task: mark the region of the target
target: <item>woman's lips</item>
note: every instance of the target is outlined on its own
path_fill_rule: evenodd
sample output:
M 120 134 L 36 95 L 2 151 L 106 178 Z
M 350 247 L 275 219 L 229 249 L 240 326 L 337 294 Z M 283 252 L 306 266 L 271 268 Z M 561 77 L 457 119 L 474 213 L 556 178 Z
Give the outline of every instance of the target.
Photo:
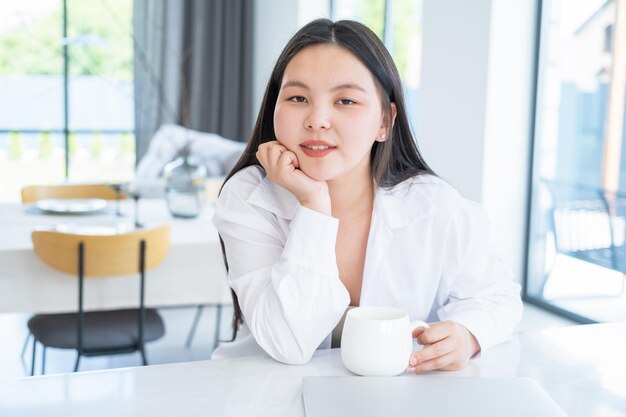
M 319 158 L 323 157 L 327 155 L 336 149 L 336 147 L 326 142 L 319 140 L 308 140 L 300 145 L 303 151 L 306 155 L 310 157 Z

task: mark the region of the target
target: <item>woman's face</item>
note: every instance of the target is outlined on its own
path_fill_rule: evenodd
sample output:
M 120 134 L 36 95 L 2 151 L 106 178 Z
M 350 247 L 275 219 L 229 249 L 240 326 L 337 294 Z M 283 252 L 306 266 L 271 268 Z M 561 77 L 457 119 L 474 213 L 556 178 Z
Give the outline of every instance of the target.
M 276 139 L 296 154 L 301 170 L 312 178 L 322 181 L 352 177 L 369 176 L 370 151 L 374 141 L 384 141 L 387 130 L 379 93 L 372 74 L 353 54 L 344 48 L 332 45 L 316 45 L 304 49 L 294 56 L 285 69 L 274 115 L 274 124 Z

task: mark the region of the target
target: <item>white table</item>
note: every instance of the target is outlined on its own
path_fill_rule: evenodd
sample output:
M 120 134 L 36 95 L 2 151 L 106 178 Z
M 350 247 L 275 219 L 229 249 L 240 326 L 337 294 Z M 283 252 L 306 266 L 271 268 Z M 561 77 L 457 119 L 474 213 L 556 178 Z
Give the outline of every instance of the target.
M 317 351 L 312 361 L 303 366 L 282 365 L 266 356 L 261 356 L 215 361 L 204 361 L 27 378 L 0 383 L 0 415 L 15 416 L 151 416 L 304 416 L 301 389 L 301 377 L 315 375 L 351 375 L 341 364 L 339 349 Z M 537 380 L 571 417 L 623 417 L 626 413 L 626 323 L 569 327 L 517 334 L 513 341 L 493 348 L 463 370 L 454 372 L 432 372 L 429 376 L 458 376 L 475 378 L 527 376 Z M 452 393 L 443 400 L 454 399 Z
M 54 215 L 31 213 L 20 204 L 0 204 L 0 312 L 53 312 L 74 311 L 77 307 L 77 282 L 73 277 L 53 270 L 41 262 L 34 253 L 30 235 L 35 227 L 49 227 L 61 224 L 74 223 L 91 225 L 118 222 L 132 223 L 134 218 L 132 200 L 121 201 L 121 212 L 126 216 L 117 218 L 112 210 L 96 215 Z M 201 216 L 195 219 L 175 219 L 169 214 L 164 199 L 145 199 L 139 201 L 139 220 L 147 226 L 167 223 L 171 224 L 171 246 L 169 254 L 163 263 L 146 273 L 146 304 L 153 307 L 206 304 L 227 304 L 231 301 L 217 233 L 211 222 L 213 211 L 211 204 L 206 204 Z M 116 278 L 92 279 L 85 281 L 85 306 L 89 309 L 135 307 L 138 299 L 139 279 Z

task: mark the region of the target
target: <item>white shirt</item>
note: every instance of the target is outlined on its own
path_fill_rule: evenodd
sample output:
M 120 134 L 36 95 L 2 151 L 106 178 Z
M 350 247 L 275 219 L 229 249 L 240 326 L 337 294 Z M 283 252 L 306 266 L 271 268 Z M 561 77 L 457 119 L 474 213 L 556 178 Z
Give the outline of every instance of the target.
M 449 185 L 435 176 L 422 175 L 407 180 L 391 189 L 380 189 L 376 191 L 364 267 L 360 306 L 386 306 L 400 308 L 408 313 L 410 320 L 440 321 L 452 320 L 465 326 L 477 339 L 483 352 L 492 345 L 509 340 L 522 312 L 519 284 L 513 283 L 511 272 L 496 255 L 489 231 L 486 213 L 478 204 L 464 199 Z M 222 344 L 213 357 L 235 356 L 254 351 L 256 343 L 274 359 L 289 364 L 302 364 L 309 360 L 316 349 L 330 347 L 330 334 L 350 302 L 349 294 L 339 278 L 335 249 L 339 220 L 306 208 L 287 190 L 269 181 L 260 167 L 252 166 L 237 173 L 225 185 L 216 205 L 214 223 L 224 242 L 229 268 L 228 281 L 238 297 L 247 329 L 242 329 L 235 342 Z

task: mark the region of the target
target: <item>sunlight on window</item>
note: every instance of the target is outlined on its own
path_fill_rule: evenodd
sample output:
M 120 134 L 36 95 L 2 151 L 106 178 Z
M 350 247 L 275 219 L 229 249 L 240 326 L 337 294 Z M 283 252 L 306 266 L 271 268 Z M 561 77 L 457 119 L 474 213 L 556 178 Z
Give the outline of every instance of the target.
M 0 89 L 3 93 L 0 102 L 0 201 L 18 201 L 21 187 L 30 184 L 51 184 L 68 180 L 74 182 L 108 182 L 132 179 L 135 164 L 134 147 L 133 47 L 132 32 L 132 0 L 115 0 L 67 1 L 68 37 L 63 39 L 63 1 L 33 0 L 27 2 L 2 2 L 0 8 Z M 64 54 L 66 50 L 69 65 L 67 116 L 65 110 Z M 66 178 L 66 155 L 69 161 Z

